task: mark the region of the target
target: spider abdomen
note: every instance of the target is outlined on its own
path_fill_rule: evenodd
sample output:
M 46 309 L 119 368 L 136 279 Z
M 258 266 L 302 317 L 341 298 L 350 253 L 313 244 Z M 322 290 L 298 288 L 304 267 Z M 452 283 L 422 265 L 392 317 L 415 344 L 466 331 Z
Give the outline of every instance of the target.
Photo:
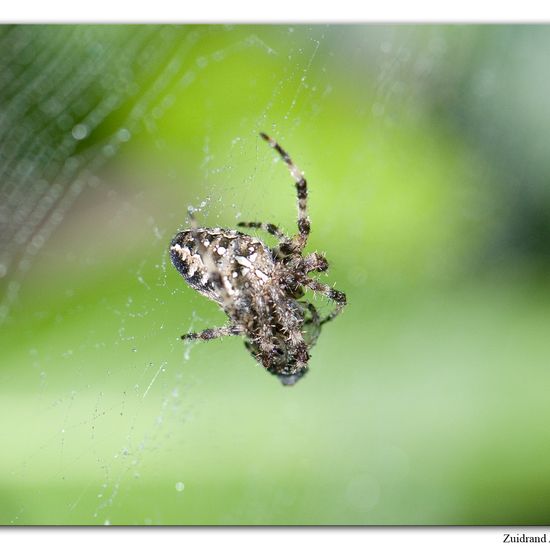
M 229 299 L 235 301 L 248 294 L 255 293 L 270 280 L 274 267 L 274 262 L 270 251 L 260 240 L 234 230 L 218 228 L 202 228 L 182 231 L 173 238 L 170 247 L 172 263 L 190 286 L 199 292 L 222 305 Z M 217 278 L 212 277 L 214 272 Z

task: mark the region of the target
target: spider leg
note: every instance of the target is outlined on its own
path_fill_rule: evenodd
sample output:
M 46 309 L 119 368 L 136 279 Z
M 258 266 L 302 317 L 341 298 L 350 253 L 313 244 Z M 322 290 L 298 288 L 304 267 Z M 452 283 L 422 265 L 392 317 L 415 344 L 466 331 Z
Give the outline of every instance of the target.
M 311 315 L 311 319 L 307 319 L 305 322 L 306 326 L 308 324 L 320 325 L 320 317 L 317 310 L 314 305 L 309 302 L 299 302 L 302 303 L 308 309 Z
M 310 348 L 314 346 L 319 336 L 321 327 L 321 320 L 317 310 L 314 305 L 309 302 L 299 302 L 307 308 L 310 313 L 311 318 L 305 320 L 304 324 L 304 328 L 307 329 L 305 333 L 307 337 L 305 339 Z
M 198 339 L 205 340 L 209 340 L 217 338 L 226 336 L 239 335 L 243 333 L 242 328 L 235 325 L 230 325 L 232 326 L 227 326 L 209 329 L 206 329 L 198 333 L 190 333 L 182 335 L 181 338 L 183 340 L 194 340 Z
M 309 358 L 308 345 L 302 333 L 302 304 L 287 310 L 284 305 L 284 297 L 279 290 L 271 288 L 262 307 L 257 310 L 258 317 L 261 325 L 255 344 L 258 348 L 259 352 L 256 356 L 270 372 L 277 374 L 283 383 L 292 384 L 297 374 L 306 372 Z M 284 358 L 284 364 L 280 360 Z
M 240 222 L 236 225 L 239 227 L 258 228 L 263 230 L 270 234 L 275 236 L 279 239 L 288 241 L 290 239 L 275 225 L 270 223 L 254 222 Z
M 261 138 L 268 142 L 270 146 L 276 150 L 286 164 L 295 182 L 296 186 L 298 202 L 298 226 L 299 234 L 293 238 L 293 248 L 298 251 L 302 251 L 305 246 L 310 232 L 310 221 L 307 214 L 307 182 L 301 170 L 295 165 L 290 157 L 275 140 L 264 133 L 260 133 Z
M 320 326 L 330 321 L 340 314 L 347 302 L 345 293 L 337 290 L 325 284 L 313 279 L 306 278 L 303 282 L 303 284 L 312 290 L 319 292 L 336 303 L 335 309 L 320 321 Z
M 327 271 L 329 266 L 328 262 L 324 256 L 315 252 L 308 255 L 303 259 L 303 264 L 305 272 L 308 273 L 314 271 L 318 272 L 322 272 Z

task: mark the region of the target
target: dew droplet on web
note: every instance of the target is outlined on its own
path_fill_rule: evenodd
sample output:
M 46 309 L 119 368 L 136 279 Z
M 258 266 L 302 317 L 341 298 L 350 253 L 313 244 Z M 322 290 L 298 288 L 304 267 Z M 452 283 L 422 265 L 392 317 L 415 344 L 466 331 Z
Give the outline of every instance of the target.
M 184 488 L 184 483 L 180 481 L 178 481 L 175 485 L 175 487 L 176 491 L 181 492 L 183 491 L 185 487 Z

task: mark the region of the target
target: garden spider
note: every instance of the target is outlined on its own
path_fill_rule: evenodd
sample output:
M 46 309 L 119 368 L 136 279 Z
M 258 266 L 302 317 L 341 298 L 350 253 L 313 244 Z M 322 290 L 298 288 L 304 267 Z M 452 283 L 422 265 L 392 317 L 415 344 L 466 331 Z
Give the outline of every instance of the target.
M 173 264 L 190 286 L 218 304 L 228 316 L 230 322 L 225 326 L 182 335 L 183 340 L 209 340 L 220 337 L 234 335 L 243 335 L 246 347 L 257 361 L 268 371 L 278 377 L 284 385 L 293 385 L 308 372 L 309 351 L 316 342 L 322 326 L 336 317 L 346 305 L 346 294 L 310 277 L 309 273 L 327 271 L 328 263 L 324 256 L 315 252 L 303 255 L 310 231 L 310 221 L 307 214 L 307 184 L 303 174 L 277 142 L 262 132 L 260 136 L 281 156 L 295 182 L 298 201 L 298 233 L 289 238 L 275 224 L 258 222 L 240 222 L 237 226 L 264 230 L 278 239 L 278 245 L 270 248 L 259 239 L 232 229 L 199 227 L 190 212 L 191 227 L 178 233 L 171 241 L 170 252 Z M 328 315 L 321 317 L 312 303 L 304 298 L 305 288 L 322 294 L 335 303 L 335 307 Z

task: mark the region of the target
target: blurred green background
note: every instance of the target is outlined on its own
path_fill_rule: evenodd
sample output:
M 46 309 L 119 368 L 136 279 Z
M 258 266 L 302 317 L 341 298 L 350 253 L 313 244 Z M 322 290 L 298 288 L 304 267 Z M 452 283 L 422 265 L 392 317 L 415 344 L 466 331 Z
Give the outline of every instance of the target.
M 550 316 L 550 98 L 550 28 L 543 26 L 358 25 L 354 26 L 167 26 L 5 26 L 0 28 L 0 245 L 0 523 L 10 524 L 547 524 L 550 520 L 550 340 L 548 336 Z M 166 248 L 193 205 L 201 224 L 234 227 L 238 221 L 263 220 L 295 230 L 296 196 L 289 173 L 257 135 L 260 130 L 275 136 L 305 172 L 309 181 L 312 233 L 308 250 L 326 252 L 332 268 L 319 279 L 347 293 L 349 304 L 343 315 L 325 327 L 312 354 L 310 375 L 294 387 L 284 387 L 252 360 L 239 337 L 185 346 L 180 334 L 225 323 L 217 306 L 191 290 L 171 265 Z

